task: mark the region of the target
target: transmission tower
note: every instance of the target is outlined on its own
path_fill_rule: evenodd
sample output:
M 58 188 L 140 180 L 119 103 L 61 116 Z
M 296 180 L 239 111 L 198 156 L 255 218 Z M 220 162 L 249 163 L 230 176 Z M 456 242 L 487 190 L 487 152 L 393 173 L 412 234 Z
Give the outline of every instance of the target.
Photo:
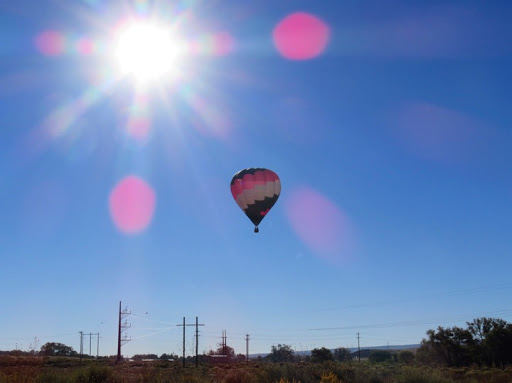
M 177 326 L 183 327 L 183 367 L 185 367 L 185 328 L 188 326 L 195 326 L 196 328 L 196 353 L 195 360 L 196 368 L 198 365 L 198 341 L 199 335 L 198 330 L 198 326 L 204 326 L 204 324 L 199 324 L 198 321 L 198 317 L 196 317 L 196 321 L 195 325 L 193 324 L 186 324 L 186 321 L 184 316 L 183 319 L 183 324 L 178 324 Z
M 128 338 L 126 334 L 126 330 L 132 326 L 126 322 L 126 317 L 132 313 L 130 312 L 126 306 L 124 310 L 121 309 L 121 300 L 119 303 L 119 313 L 118 336 L 118 347 L 117 362 L 120 362 L 122 357 L 121 352 L 121 347 L 132 339 Z

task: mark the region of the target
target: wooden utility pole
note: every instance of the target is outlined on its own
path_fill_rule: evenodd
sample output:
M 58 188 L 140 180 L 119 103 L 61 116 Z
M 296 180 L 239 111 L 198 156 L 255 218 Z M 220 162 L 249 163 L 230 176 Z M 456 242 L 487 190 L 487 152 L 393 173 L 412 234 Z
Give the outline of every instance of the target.
M 360 348 L 360 335 L 358 331 L 357 335 L 358 343 L 358 359 L 359 363 L 361 361 Z
M 120 362 L 121 358 L 121 319 L 122 321 L 121 314 L 121 300 L 119 303 L 119 312 L 118 331 L 118 343 L 117 358 L 117 362 Z
M 248 364 L 249 360 L 249 334 L 246 334 L 246 361 Z
M 82 362 L 83 346 L 83 331 L 78 332 L 80 333 L 80 366 Z
M 183 317 L 183 324 L 179 324 L 176 326 L 183 326 L 183 367 L 185 367 L 185 327 L 188 326 L 196 326 L 196 359 L 195 357 L 196 363 L 196 368 L 198 365 L 198 326 L 204 326 L 204 324 L 199 324 L 198 321 L 198 317 L 196 317 L 196 323 L 194 324 L 186 324 L 185 317 Z

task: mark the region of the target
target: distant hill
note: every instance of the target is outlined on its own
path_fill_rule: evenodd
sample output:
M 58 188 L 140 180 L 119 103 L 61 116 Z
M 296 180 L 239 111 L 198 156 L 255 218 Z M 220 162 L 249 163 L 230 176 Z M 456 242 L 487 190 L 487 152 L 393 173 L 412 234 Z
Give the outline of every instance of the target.
M 411 344 L 407 345 L 393 345 L 377 346 L 367 347 L 361 348 L 361 358 L 367 358 L 370 351 L 375 350 L 388 350 L 392 351 L 407 350 L 413 350 L 419 348 L 421 344 Z M 306 350 L 304 351 L 296 351 L 294 355 L 303 356 L 307 356 L 311 355 L 311 350 Z M 259 356 L 264 357 L 268 355 L 268 353 L 262 353 L 258 354 L 250 354 L 250 358 L 258 358 Z M 358 348 L 348 348 L 352 353 L 353 357 L 357 357 Z M 331 352 L 334 352 L 334 349 L 331 349 Z

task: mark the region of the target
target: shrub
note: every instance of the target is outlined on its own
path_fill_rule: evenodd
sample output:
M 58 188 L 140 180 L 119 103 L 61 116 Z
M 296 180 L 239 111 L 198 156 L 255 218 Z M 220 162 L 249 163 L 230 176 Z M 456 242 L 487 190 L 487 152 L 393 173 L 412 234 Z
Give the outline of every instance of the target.
M 117 381 L 114 379 L 113 370 L 107 367 L 91 366 L 86 369 L 82 369 L 77 372 L 74 378 L 74 383 L 113 383 Z
M 320 383 L 341 383 L 337 376 L 332 372 L 327 372 L 329 373 L 324 373 L 322 374 Z

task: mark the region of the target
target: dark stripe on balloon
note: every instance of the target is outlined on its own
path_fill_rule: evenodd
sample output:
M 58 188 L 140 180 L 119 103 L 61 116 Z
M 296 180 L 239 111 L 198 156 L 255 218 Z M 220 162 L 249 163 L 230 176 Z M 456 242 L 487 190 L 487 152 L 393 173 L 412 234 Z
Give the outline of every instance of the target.
M 248 208 L 244 210 L 245 213 L 253 223 L 256 227 L 262 220 L 275 203 L 279 197 L 278 195 L 274 195 L 274 196 L 270 198 L 266 197 L 263 201 L 257 201 L 253 204 L 248 205 Z

